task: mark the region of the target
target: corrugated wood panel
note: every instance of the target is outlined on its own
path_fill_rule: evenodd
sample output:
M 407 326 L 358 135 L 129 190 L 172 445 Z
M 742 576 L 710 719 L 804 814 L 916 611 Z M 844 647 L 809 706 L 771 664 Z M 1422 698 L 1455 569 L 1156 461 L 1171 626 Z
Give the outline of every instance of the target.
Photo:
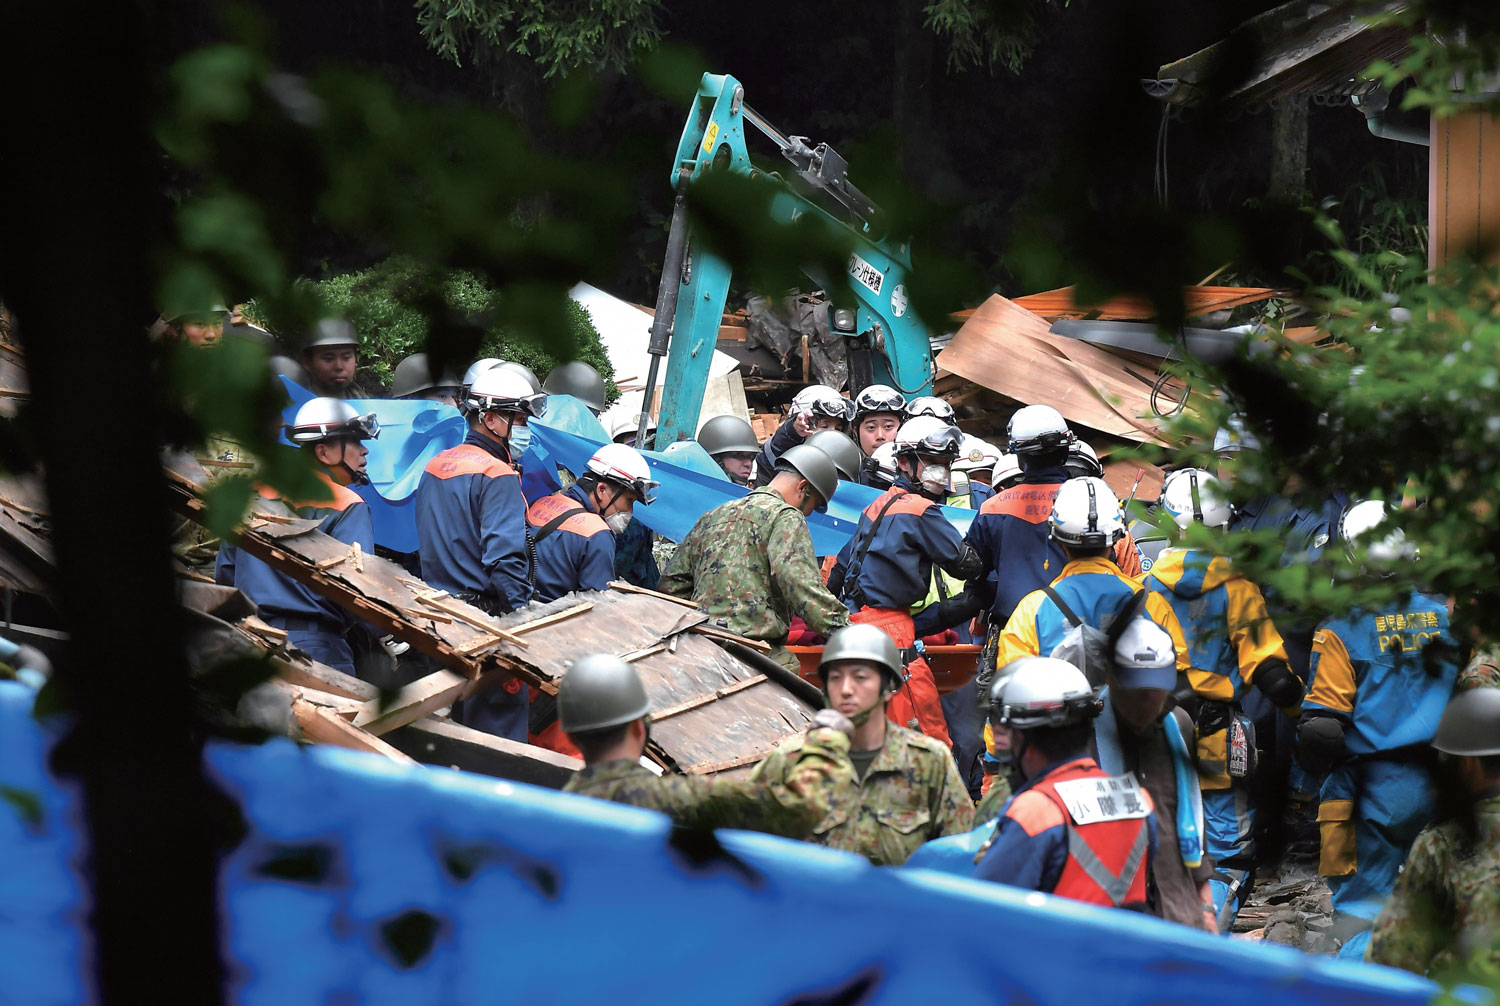
M 1051 335 L 1048 321 L 996 294 L 977 309 L 936 359 L 941 368 L 1023 404 L 1046 404 L 1055 407 L 1070 421 L 1101 432 L 1137 442 L 1160 442 L 1158 422 L 1149 419 L 1149 391 L 1154 374 L 1143 372 L 1106 351 L 1083 342 Z
M 1457 258 L 1476 245 L 1487 245 L 1486 262 L 1500 262 L 1500 121 L 1480 111 L 1432 119 L 1429 182 L 1429 264 L 1435 267 Z

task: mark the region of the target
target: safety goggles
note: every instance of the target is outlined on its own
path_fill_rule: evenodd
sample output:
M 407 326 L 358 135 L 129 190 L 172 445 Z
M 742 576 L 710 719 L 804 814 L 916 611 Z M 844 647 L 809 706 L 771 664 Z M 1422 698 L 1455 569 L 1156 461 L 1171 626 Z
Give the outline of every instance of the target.
M 611 468 L 603 477 L 620 487 L 634 494 L 641 503 L 647 505 L 653 503 L 655 499 L 654 490 L 659 487 L 660 483 L 654 480 L 643 478 L 635 478 L 617 469 Z
M 854 400 L 854 415 L 861 415 L 885 412 L 901 415 L 906 405 L 904 397 L 893 389 L 877 387 L 863 389 Z
M 928 416 L 945 421 L 951 421 L 955 414 L 951 405 L 942 399 L 929 396 L 917 399 L 905 406 L 905 416 L 909 419 L 924 416 Z
M 821 415 L 849 422 L 853 417 L 855 409 L 854 403 L 840 396 L 817 399 L 807 404 L 807 411 L 815 415 Z
M 958 457 L 962 434 L 954 427 L 949 426 L 932 433 L 913 444 L 904 444 L 900 449 L 902 453 L 915 453 L 919 455 L 945 459 L 950 461 Z
M 287 438 L 295 443 L 303 443 L 314 442 L 343 436 L 366 440 L 378 438 L 380 424 L 374 412 L 338 423 L 314 424 L 287 427 Z
M 465 403 L 470 409 L 482 412 L 496 411 L 517 413 L 536 418 L 545 415 L 547 394 L 536 394 L 518 398 L 507 398 L 477 395 L 471 393 Z

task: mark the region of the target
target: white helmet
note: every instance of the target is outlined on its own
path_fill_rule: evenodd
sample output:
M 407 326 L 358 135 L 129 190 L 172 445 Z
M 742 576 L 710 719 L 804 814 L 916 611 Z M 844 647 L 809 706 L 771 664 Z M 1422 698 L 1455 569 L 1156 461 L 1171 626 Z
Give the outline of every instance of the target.
M 609 432 L 612 440 L 626 433 L 638 434 L 640 430 L 640 413 L 636 411 L 617 415 L 612 421 Z M 658 426 L 657 419 L 648 416 L 647 432 L 654 432 Z
M 1042 405 L 1030 405 L 1017 410 L 1013 415 L 1007 429 L 1009 452 L 1019 455 L 1045 452 L 1067 447 L 1075 438 L 1061 414 L 1053 407 Z
M 1195 521 L 1212 528 L 1228 526 L 1233 514 L 1231 506 L 1221 497 L 1218 479 L 1203 469 L 1189 468 L 1175 471 L 1167 475 L 1162 486 L 1160 504 L 1173 518 L 1179 527 L 1184 529 Z
M 888 488 L 896 480 L 898 473 L 896 462 L 896 447 L 894 442 L 889 441 L 877 447 L 870 457 L 875 466 L 874 475 L 880 488 Z
M 952 470 L 966 472 L 992 470 L 1000 459 L 1000 452 L 995 446 L 965 433 L 960 443 L 959 456 L 952 464 Z
M 846 423 L 852 418 L 855 404 L 832 388 L 824 385 L 810 385 L 799 392 L 791 402 L 791 411 L 793 415 L 803 414 L 820 415 L 836 418 Z
M 1242 417 L 1232 416 L 1227 422 L 1225 427 L 1218 430 L 1215 435 L 1213 449 L 1215 454 L 1223 454 L 1246 450 L 1258 450 L 1262 447 L 1257 437 L 1246 430 Z
M 906 420 L 900 427 L 893 441 L 896 456 L 915 454 L 948 458 L 950 462 L 958 457 L 962 435 L 956 427 L 941 419 L 929 415 Z
M 951 404 L 939 397 L 933 396 L 921 396 L 911 400 L 905 407 L 904 414 L 907 420 L 924 416 L 937 418 L 949 424 L 954 421 L 955 412 Z
M 1087 477 L 1067 480 L 1059 489 L 1052 508 L 1049 533 L 1053 539 L 1065 545 L 1090 549 L 1111 547 L 1124 536 L 1126 531 L 1119 502 L 1108 485 L 1100 478 Z
M 499 358 L 483 358 L 471 364 L 464 374 L 461 384 L 463 390 L 466 394 L 472 385 L 476 376 L 502 362 Z
M 1006 453 L 1001 455 L 994 468 L 991 479 L 991 485 L 996 491 L 1018 484 L 1024 480 L 1024 475 L 1015 454 Z
M 644 505 L 654 502 L 654 490 L 660 483 L 651 478 L 651 471 L 646 458 L 629 445 L 614 443 L 602 445 L 587 462 L 587 471 L 602 480 L 609 481 L 634 494 Z
M 466 407 L 479 412 L 495 411 L 520 413 L 532 416 L 540 415 L 544 407 L 546 395 L 534 393 L 530 383 L 518 373 L 510 369 L 498 366 L 493 366 L 476 375 L 465 400 Z
M 1001 724 L 1021 730 L 1043 727 L 1060 727 L 1084 722 L 1098 715 L 1102 708 L 1083 673 L 1072 664 L 1059 658 L 1028 656 L 1011 661 L 1000 670 L 991 689 L 991 714 Z
M 353 437 L 364 440 L 378 438 L 379 422 L 373 413 L 361 416 L 344 400 L 321 397 L 306 402 L 296 411 L 293 422 L 285 428 L 288 439 L 297 444 L 310 444 L 337 437 Z
M 1116 642 L 1113 654 L 1114 674 L 1121 687 L 1127 689 L 1153 688 L 1169 691 L 1176 686 L 1177 649 L 1169 632 L 1149 618 L 1137 617 L 1128 623 Z
M 1071 477 L 1103 477 L 1104 469 L 1095 450 L 1083 440 L 1076 439 L 1069 445 L 1067 458 L 1063 466 Z
M 1340 518 L 1339 534 L 1351 559 L 1357 562 L 1366 559 L 1377 564 L 1389 564 L 1404 560 L 1409 561 L 1418 558 L 1417 548 L 1407 541 L 1403 529 L 1393 527 L 1377 538 L 1373 533 L 1386 522 L 1389 512 L 1387 504 L 1380 500 L 1366 500 L 1351 505 Z

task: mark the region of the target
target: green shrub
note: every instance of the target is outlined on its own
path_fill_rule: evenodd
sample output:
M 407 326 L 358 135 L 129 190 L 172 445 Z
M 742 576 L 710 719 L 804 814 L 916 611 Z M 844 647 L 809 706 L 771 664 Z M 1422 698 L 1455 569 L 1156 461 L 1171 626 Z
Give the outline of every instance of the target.
M 587 310 L 569 298 L 563 306 L 561 328 L 556 320 L 556 299 L 541 295 L 523 300 L 514 292 L 502 296 L 473 272 L 439 270 L 408 256 L 393 256 L 366 269 L 319 280 L 299 280 L 297 285 L 315 294 L 327 315 L 344 317 L 353 323 L 362 340 L 357 381 L 369 395 L 389 388 L 394 366 L 409 353 L 427 351 L 440 354 L 443 346 L 459 358 L 452 368 L 459 376 L 473 359 L 491 356 L 522 363 L 543 378 L 555 364 L 575 358 L 593 365 L 605 377 L 609 401 L 618 397 L 611 366 Z M 294 356 L 297 341 L 294 322 L 281 325 L 264 304 L 252 301 L 245 312 L 278 334 Z M 470 347 L 477 340 L 478 350 L 464 352 L 465 340 Z

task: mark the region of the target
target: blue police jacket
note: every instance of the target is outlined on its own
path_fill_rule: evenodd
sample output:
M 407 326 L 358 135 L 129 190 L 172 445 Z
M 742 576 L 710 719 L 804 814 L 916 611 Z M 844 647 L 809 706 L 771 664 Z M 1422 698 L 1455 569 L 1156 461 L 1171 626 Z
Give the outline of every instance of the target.
M 527 521 L 532 530 L 536 551 L 536 579 L 533 596 L 540 601 L 550 601 L 576 590 L 605 590 L 614 576 L 615 549 L 614 536 L 592 505 L 582 487 L 575 484 L 566 490 L 539 499 L 527 510 Z M 543 535 L 543 530 L 558 518 L 562 521 Z
M 330 630 L 341 632 L 358 622 L 341 608 L 253 556 L 226 543 L 221 544 L 216 560 L 215 576 L 216 582 L 236 587 L 256 604 L 262 614 L 328 622 Z M 306 503 L 288 503 L 301 517 L 320 520 L 319 530 L 346 544 L 359 544 L 365 552 L 374 552 L 374 536 L 369 505 L 349 488 L 336 484 L 324 473 L 318 472 L 334 497 L 332 502 Z M 265 499 L 277 498 L 273 490 L 263 489 L 259 492 Z
M 658 587 L 661 574 L 653 552 L 654 535 L 652 531 L 637 518 L 633 518 L 625 531 L 615 539 L 615 573 L 617 578 L 632 584 L 654 590 Z
M 1376 611 L 1358 609 L 1347 616 L 1323 621 L 1315 633 L 1310 667 L 1311 681 L 1303 706 L 1306 711 L 1322 710 L 1345 721 L 1345 742 L 1350 753 L 1359 755 L 1430 743 L 1452 691 L 1458 671 L 1456 642 L 1450 632 L 1446 602 L 1441 598 L 1414 591 L 1402 602 Z
M 984 571 L 980 581 L 985 593 L 991 596 L 990 609 L 992 622 L 1003 624 L 1023 597 L 1051 582 L 1061 571 L 1067 560 L 1061 547 L 1049 539 L 1048 527 L 1051 511 L 1059 486 L 1069 478 L 1066 470 L 1059 466 L 1027 471 L 1025 482 L 997 492 L 984 501 L 971 523 L 967 536 L 968 543 L 980 557 Z
M 870 607 L 908 609 L 928 595 L 933 564 L 946 568 L 959 562 L 965 551 L 964 539 L 935 502 L 918 493 L 904 476 L 865 509 L 855 532 L 840 551 L 829 579 L 829 588 L 854 611 L 862 604 Z M 881 517 L 871 537 L 871 524 L 893 496 L 897 497 Z M 859 551 L 864 551 L 855 568 L 850 564 Z M 862 548 L 868 538 L 869 548 Z
M 416 494 L 416 518 L 424 579 L 434 587 L 452 592 L 475 592 L 493 597 L 505 611 L 526 603 L 531 594 L 526 540 L 525 505 L 516 469 L 508 461 L 504 446 L 472 431 L 463 443 L 439 454 L 427 464 Z

